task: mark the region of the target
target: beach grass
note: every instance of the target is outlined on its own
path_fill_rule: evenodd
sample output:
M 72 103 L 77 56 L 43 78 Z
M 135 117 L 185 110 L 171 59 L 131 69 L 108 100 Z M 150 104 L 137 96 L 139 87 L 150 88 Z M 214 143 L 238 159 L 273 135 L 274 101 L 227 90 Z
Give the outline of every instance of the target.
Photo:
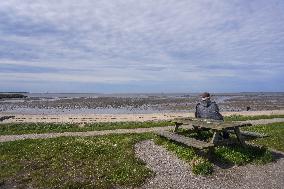
M 284 152 L 284 122 L 279 122 L 281 123 L 273 123 L 265 125 L 258 125 L 250 127 L 247 127 L 243 128 L 243 130 L 256 132 L 261 133 L 268 135 L 267 137 L 261 138 L 257 138 L 251 141 L 253 143 L 259 145 L 261 145 L 274 149 Z
M 114 135 L 95 137 L 63 137 L 52 139 L 44 139 L 28 140 L 0 143 L 0 187 L 12 188 L 14 185 L 17 188 L 105 188 L 114 188 L 119 186 L 130 187 L 140 186 L 147 178 L 154 174 L 146 167 L 144 163 L 136 158 L 134 152 L 134 144 L 142 140 L 152 138 L 154 134 L 125 134 L 123 135 Z
M 248 146 L 245 148 L 239 145 L 232 145 L 228 146 L 220 146 L 215 148 L 213 152 L 214 156 L 213 155 L 214 159 L 220 162 L 229 164 L 238 165 L 245 165 L 249 163 L 258 164 L 265 164 L 273 161 L 274 159 L 271 152 L 265 147 Z
M 97 131 L 104 130 L 125 129 L 148 128 L 155 127 L 159 127 L 170 126 L 174 125 L 174 124 L 168 121 L 149 121 L 145 122 L 117 122 L 97 123 L 85 124 L 85 125 L 61 123 L 60 124 L 50 123 L 14 123 L 0 124 L 0 135 L 14 135 L 18 134 L 45 133 L 71 132 L 76 132 Z
M 234 114 L 236 115 L 225 116 L 224 119 L 226 121 L 241 121 L 254 120 L 267 119 L 280 118 L 284 118 L 284 115 L 262 115 L 248 116 L 240 115 Z
M 284 123 L 276 123 L 274 124 L 253 126 L 245 128 L 247 130 L 260 132 L 271 135 L 267 138 L 252 140 L 258 144 L 264 144 L 265 147 L 253 147 L 243 148 L 237 145 L 216 147 L 208 159 L 207 156 L 200 156 L 197 150 L 149 133 L 141 134 L 122 134 L 92 137 L 62 137 L 50 139 L 30 139 L 18 141 L 0 143 L 0 187 L 11 187 L 15 186 L 19 188 L 55 188 L 59 187 L 72 188 L 112 188 L 120 186 L 127 187 L 134 187 L 142 185 L 146 179 L 154 175 L 145 165 L 145 164 L 135 157 L 134 148 L 134 144 L 143 140 L 153 139 L 157 144 L 162 146 L 171 151 L 190 165 L 193 173 L 203 175 L 212 174 L 214 165 L 217 161 L 223 164 L 244 165 L 251 163 L 258 164 L 264 164 L 273 161 L 272 153 L 266 148 L 269 147 L 284 151 L 283 135 L 284 129 Z M 210 137 L 208 134 L 201 137 Z M 209 151 L 204 152 L 209 153 Z

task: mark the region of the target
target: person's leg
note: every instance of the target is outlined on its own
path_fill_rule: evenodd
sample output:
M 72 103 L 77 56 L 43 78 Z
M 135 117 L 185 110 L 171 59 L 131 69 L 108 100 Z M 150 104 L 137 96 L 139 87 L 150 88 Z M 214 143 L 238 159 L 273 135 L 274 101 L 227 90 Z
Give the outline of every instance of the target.
M 223 140 L 224 139 L 228 139 L 229 137 L 229 132 L 228 134 L 227 130 L 224 130 L 222 133 Z

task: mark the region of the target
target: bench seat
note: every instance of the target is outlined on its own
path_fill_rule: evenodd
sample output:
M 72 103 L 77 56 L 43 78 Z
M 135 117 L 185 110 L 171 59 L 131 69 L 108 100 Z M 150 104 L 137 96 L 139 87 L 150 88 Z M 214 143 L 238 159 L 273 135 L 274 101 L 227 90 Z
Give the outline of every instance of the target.
M 250 137 L 254 137 L 261 138 L 268 137 L 268 135 L 260 133 L 247 131 L 240 131 L 240 134 L 243 136 Z M 233 131 L 229 130 L 228 131 L 229 133 L 233 133 Z
M 203 149 L 207 148 L 215 146 L 213 145 L 215 144 L 205 142 L 203 141 L 197 140 L 193 138 L 186 137 L 178 134 L 167 131 L 160 131 L 155 133 L 158 135 L 164 137 L 173 141 L 175 141 L 186 145 L 189 146 L 200 149 Z

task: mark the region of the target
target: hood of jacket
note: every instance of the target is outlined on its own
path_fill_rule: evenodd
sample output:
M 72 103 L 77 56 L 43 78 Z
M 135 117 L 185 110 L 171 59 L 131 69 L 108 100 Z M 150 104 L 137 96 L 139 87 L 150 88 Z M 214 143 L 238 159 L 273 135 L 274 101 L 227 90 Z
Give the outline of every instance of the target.
M 201 103 L 200 104 L 205 107 L 209 107 L 211 104 L 212 103 L 210 99 L 205 100 L 201 101 Z

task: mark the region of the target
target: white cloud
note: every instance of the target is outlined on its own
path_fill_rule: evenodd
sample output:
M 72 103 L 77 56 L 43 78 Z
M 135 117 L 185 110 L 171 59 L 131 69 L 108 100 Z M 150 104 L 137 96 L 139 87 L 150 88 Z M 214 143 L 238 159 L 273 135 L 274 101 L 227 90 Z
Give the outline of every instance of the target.
M 10 25 L 5 31 L 0 29 L 0 40 L 12 44 L 10 48 L 4 47 L 0 52 L 0 64 L 24 65 L 61 68 L 69 72 L 71 68 L 77 70 L 78 77 L 71 78 L 65 75 L 46 73 L 45 78 L 50 79 L 55 78 L 64 81 L 75 81 L 86 82 L 91 80 L 104 83 L 142 81 L 181 81 L 206 79 L 211 80 L 215 77 L 238 77 L 250 69 L 250 73 L 258 73 L 270 67 L 271 71 L 265 73 L 272 77 L 276 71 L 283 70 L 284 51 L 284 24 L 283 1 L 257 1 L 193 0 L 189 1 L 183 0 L 145 0 L 141 1 L 129 0 L 102 0 L 98 1 L 86 0 L 48 0 L 41 0 L 37 1 L 29 0 L 9 0 L 0 2 L 0 13 L 7 15 L 8 21 L 3 24 Z M 17 52 L 9 57 L 1 57 L 1 56 L 11 50 L 18 51 L 21 56 L 30 55 L 32 60 L 20 60 L 13 57 Z M 28 78 L 28 73 L 24 75 L 13 73 L 18 78 Z M 97 71 L 105 74 L 93 77 L 92 73 Z M 34 74 L 30 73 L 32 80 L 39 80 Z M 21 31 L 17 32 L 17 24 L 23 27 Z M 20 46 L 29 47 L 28 49 L 19 50 Z M 31 26 L 31 30 L 27 31 L 29 27 L 25 28 L 25 24 Z M 38 27 L 42 30 L 32 30 Z

